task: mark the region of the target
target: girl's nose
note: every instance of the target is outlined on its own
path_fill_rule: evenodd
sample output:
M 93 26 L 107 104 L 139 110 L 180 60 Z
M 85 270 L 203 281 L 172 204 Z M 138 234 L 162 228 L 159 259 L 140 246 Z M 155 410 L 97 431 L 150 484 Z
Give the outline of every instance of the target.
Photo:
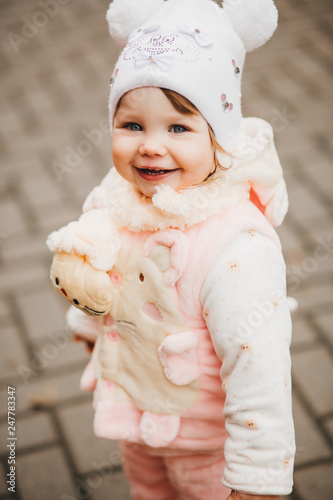
M 153 156 L 157 155 L 160 156 L 164 156 L 167 152 L 166 148 L 163 143 L 158 137 L 153 135 L 143 137 L 142 143 L 139 148 L 139 154 L 143 156 L 144 155 Z

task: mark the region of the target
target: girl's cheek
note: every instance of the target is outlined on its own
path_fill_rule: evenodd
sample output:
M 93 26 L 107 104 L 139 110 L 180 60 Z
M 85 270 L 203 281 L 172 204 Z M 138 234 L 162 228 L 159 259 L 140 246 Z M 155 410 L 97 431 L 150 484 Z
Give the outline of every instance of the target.
M 118 134 L 112 138 L 111 141 L 111 148 L 113 153 L 116 154 L 123 154 L 130 149 L 130 144 L 131 144 L 128 138 L 122 137 Z

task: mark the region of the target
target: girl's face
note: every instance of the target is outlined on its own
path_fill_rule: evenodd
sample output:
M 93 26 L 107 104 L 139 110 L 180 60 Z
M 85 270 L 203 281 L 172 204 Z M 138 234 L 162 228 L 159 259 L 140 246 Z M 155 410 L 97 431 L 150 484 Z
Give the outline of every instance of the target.
M 123 96 L 114 120 L 114 130 L 112 136 L 112 154 L 115 167 L 120 175 L 135 186 L 146 196 L 152 197 L 157 186 L 161 184 L 167 184 L 175 190 L 199 184 L 215 169 L 214 152 L 209 133 L 207 121 L 201 115 L 191 114 L 185 115 L 176 110 L 168 99 L 159 88 L 151 87 L 131 90 Z

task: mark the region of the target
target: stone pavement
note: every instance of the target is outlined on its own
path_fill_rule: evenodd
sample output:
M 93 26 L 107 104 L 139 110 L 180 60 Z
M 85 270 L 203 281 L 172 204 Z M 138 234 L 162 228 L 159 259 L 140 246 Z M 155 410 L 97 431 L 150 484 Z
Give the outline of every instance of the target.
M 110 40 L 104 18 L 108 0 L 15 0 L 2 0 L 0 8 L 1 38 L 1 136 L 0 305 L 1 344 L 0 383 L 1 412 L 0 499 L 47 500 L 125 500 L 130 499 L 116 444 L 95 438 L 92 432 L 91 396 L 79 391 L 79 378 L 88 357 L 82 345 L 72 343 L 64 329 L 65 302 L 53 292 L 48 278 L 51 256 L 44 244 L 47 234 L 78 216 L 85 196 L 111 167 L 109 136 L 106 124 L 110 73 L 118 50 Z M 298 447 L 295 474 L 295 489 L 289 500 L 331 500 L 333 496 L 333 311 L 333 229 L 333 189 L 331 128 L 332 76 L 332 5 L 330 0 L 279 0 L 280 22 L 278 31 L 270 43 L 248 56 L 244 81 L 244 114 L 266 118 L 273 126 L 290 193 L 290 212 L 279 232 L 284 247 L 289 279 L 289 293 L 298 299 L 300 306 L 294 317 L 294 333 L 292 347 L 295 417 Z M 15 495 L 7 490 L 6 478 L 9 449 L 7 445 L 7 386 L 16 387 L 17 465 L 17 486 Z

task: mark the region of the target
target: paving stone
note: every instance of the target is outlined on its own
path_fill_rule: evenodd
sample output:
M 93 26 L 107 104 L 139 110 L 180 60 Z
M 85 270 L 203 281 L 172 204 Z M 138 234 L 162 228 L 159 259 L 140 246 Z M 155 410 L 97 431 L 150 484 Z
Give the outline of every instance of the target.
M 301 284 L 309 278 L 310 274 L 304 267 L 304 262 L 307 268 L 307 263 L 308 253 L 303 246 L 299 246 L 290 251 L 285 253 L 286 269 L 287 275 L 288 289 L 288 293 L 293 292 L 299 288 Z
M 320 203 L 312 196 L 310 196 L 310 190 L 306 187 L 299 184 L 296 188 L 289 189 L 290 210 L 292 211 L 294 217 L 297 221 L 302 220 L 309 224 L 313 217 L 319 217 L 324 216 L 326 212 L 325 207 L 322 203 Z
M 85 183 L 83 179 L 80 183 L 75 185 L 75 196 L 77 201 L 77 205 L 80 209 L 79 213 L 81 214 L 81 208 L 83 203 L 87 196 L 92 190 L 92 185 L 99 185 L 101 181 L 108 172 L 109 170 L 108 168 L 104 168 L 99 171 L 99 175 L 95 175 L 97 181 L 91 182 L 91 176 L 87 176 Z M 104 165 L 108 165 L 108 162 L 104 162 L 103 161 Z
M 8 301 L 1 299 L 0 300 L 0 322 L 4 324 L 4 323 L 9 321 L 10 317 L 10 310 L 9 306 Z
M 55 332 L 62 331 L 65 327 L 65 312 L 68 307 L 68 303 L 54 291 L 50 282 L 49 288 L 43 287 L 43 289 L 25 295 L 21 295 L 17 297 L 18 306 L 29 337 L 33 340 L 43 338 Z
M 57 437 L 53 428 L 48 414 L 42 414 L 39 412 L 21 418 L 19 415 L 16 419 L 15 430 L 17 439 L 16 448 L 19 454 L 29 447 L 56 441 Z M 8 432 L 7 431 L 7 423 L 0 425 L 1 439 L 1 451 L 3 454 L 6 450 Z
M 20 495 L 23 500 L 36 500 L 36 498 L 52 500 L 57 500 L 62 499 L 64 494 L 71 495 L 76 499 L 74 485 L 69 472 L 67 463 L 61 449 L 57 447 L 54 447 L 49 449 L 40 451 L 36 454 L 30 454 L 22 455 L 17 458 L 17 484 Z
M 315 316 L 314 322 L 322 329 L 325 336 L 333 345 L 333 313 L 326 313 L 328 314 L 323 314 L 316 317 Z
M 308 150 L 306 155 L 307 161 L 302 162 L 300 157 L 298 160 L 302 168 L 306 173 L 311 180 L 316 184 L 324 191 L 326 195 L 332 198 L 332 193 L 333 177 L 331 171 L 329 159 L 325 157 L 319 148 L 311 150 L 312 149 Z
M 316 333 L 308 322 L 301 318 L 295 319 L 292 318 L 292 322 L 293 326 L 292 331 L 292 341 L 291 346 L 296 349 L 304 346 L 308 346 L 315 343 L 317 339 L 317 335 Z
M 105 467 L 111 467 L 119 465 L 121 461 L 120 453 L 116 441 L 98 438 L 93 434 L 93 422 L 94 412 L 92 408 L 92 401 L 86 403 L 63 409 L 59 413 L 64 433 L 74 456 L 75 463 L 80 473 L 86 473 L 92 471 L 99 470 Z
M 277 232 L 281 241 L 283 252 L 286 257 L 290 251 L 291 252 L 296 249 L 297 251 L 301 245 L 299 239 L 293 230 L 286 224 L 282 224 L 278 229 L 277 227 Z
M 7 493 L 8 493 L 8 489 L 7 489 L 9 485 L 5 482 L 7 481 L 6 473 L 5 469 L 1 463 L 0 466 L 0 494 L 3 495 Z
M 92 490 L 92 499 L 95 500 L 131 500 L 132 498 L 129 490 L 129 486 L 125 477 L 123 473 L 119 472 L 115 473 L 115 472 L 108 476 L 104 476 L 100 486 Z M 96 485 L 99 484 L 96 480 Z
M 24 418 L 19 418 L 17 421 L 17 447 L 19 452 L 29 447 L 56 441 L 57 437 L 48 413 L 36 412 Z
M 62 161 L 51 164 L 55 169 L 55 174 L 59 180 L 59 183 L 66 183 L 66 187 L 70 189 L 75 196 L 79 199 L 78 208 L 80 209 L 83 202 L 88 193 L 93 189 L 94 185 L 99 184 L 98 179 L 94 180 L 92 174 L 91 165 L 95 165 L 92 158 L 83 160 L 81 164 L 74 168 L 68 168 L 66 163 Z M 100 174 L 100 178 L 101 180 L 104 174 Z
M 17 291 L 23 291 L 28 292 L 32 289 L 39 287 L 43 287 L 48 278 L 49 273 L 43 266 L 38 263 L 34 263 L 28 267 L 27 262 L 21 262 L 20 265 L 9 265 L 3 269 L 0 269 L 0 294 L 14 293 Z
M 331 436 L 332 441 L 333 439 L 333 418 L 330 418 L 325 421 L 324 426 L 328 431 Z
M 59 191 L 54 183 L 44 174 L 44 178 L 34 179 L 28 180 L 23 183 L 22 184 L 21 188 L 27 197 L 29 201 L 32 206 L 39 206 L 44 203 L 55 202 L 59 202 Z
M 320 245 L 316 245 L 318 246 L 312 251 L 308 257 L 306 264 L 314 270 L 309 277 L 311 282 L 321 283 L 328 281 L 329 277 L 333 275 L 333 255 L 326 253 L 324 249 Z M 315 256 L 317 251 L 320 252 L 320 260 L 316 259 Z
M 80 379 L 84 365 L 77 371 L 61 375 L 57 374 L 51 378 L 45 378 L 37 371 L 33 371 L 30 365 L 21 367 L 19 383 L 12 384 L 16 389 L 17 400 L 16 398 L 17 411 L 30 410 L 36 407 L 51 407 L 59 403 L 67 402 L 78 396 L 82 397 L 84 394 L 80 388 Z M 7 388 L 0 390 L 0 418 L 7 415 Z
M 317 231 L 315 231 L 311 234 L 312 240 L 312 249 L 304 259 L 303 267 L 309 267 L 308 272 L 311 271 L 311 273 L 320 273 L 333 274 L 333 232 L 321 231 L 318 226 Z M 330 220 L 329 222 L 331 225 L 332 223 Z M 329 223 L 328 225 L 325 227 L 329 227 Z
M 319 416 L 333 411 L 332 385 L 331 382 L 333 378 L 333 359 L 323 347 L 317 347 L 306 352 L 294 353 L 292 360 L 292 370 L 294 382 L 299 385 L 317 414 Z
M 26 153 L 27 149 L 23 148 L 25 149 L 25 156 L 23 151 L 15 149 L 16 153 L 15 155 L 8 164 L 6 170 L 6 165 L 2 165 L 1 176 L 3 179 L 3 183 L 9 185 L 15 184 L 22 180 L 29 179 L 34 179 L 44 175 L 44 169 L 42 159 L 38 157 L 28 158 Z M 31 139 L 30 137 L 28 142 L 24 143 L 24 147 L 26 144 L 30 144 Z M 24 136 L 19 139 L 25 141 L 26 139 Z M 21 152 L 23 160 L 20 158 Z
M 2 334 L 1 341 L 2 347 L 0 353 L 0 379 L 8 379 L 13 376 L 17 375 L 17 365 L 28 363 L 28 355 L 25 349 L 19 334 L 17 330 L 13 326 L 9 326 L 2 329 Z
M 79 209 L 75 207 L 71 207 L 60 202 L 52 204 L 44 204 L 42 212 L 38 211 L 38 221 L 39 227 L 44 228 L 51 228 L 50 232 L 58 229 L 67 224 L 71 221 L 77 219 L 80 213 Z
M 17 205 L 13 199 L 7 199 L 0 203 L 1 220 L 0 227 L 0 232 L 3 238 L 11 234 L 19 232 L 23 232 L 25 228 L 25 222 L 19 207 Z
M 47 232 L 41 232 L 32 235 L 24 233 L 20 233 L 15 235 L 11 235 L 2 242 L 0 249 L 2 257 L 4 261 L 17 260 L 27 259 L 37 261 L 43 258 L 44 256 L 51 257 L 51 255 L 46 245 Z
M 296 290 L 293 290 L 293 293 L 299 303 L 299 308 L 301 312 L 307 312 L 311 311 L 315 313 L 318 306 L 325 305 L 330 308 L 333 301 L 333 285 L 329 283 L 311 287 L 312 286 L 304 286 L 304 282 L 300 281 L 301 287 Z M 309 277 L 309 272 L 308 275 L 306 279 Z M 302 274 L 306 276 L 306 273 Z
M 332 274 L 333 268 L 332 269 L 333 258 L 324 246 L 318 242 L 325 240 L 318 239 L 316 246 L 312 245 L 306 249 L 303 247 L 289 251 L 286 255 L 288 293 L 292 294 L 299 290 L 301 299 L 307 302 L 309 298 L 307 291 L 312 285 L 317 286 L 323 286 L 329 275 Z M 327 298 L 329 301 L 329 296 Z
M 332 457 L 332 451 L 322 435 L 319 431 L 316 425 L 308 415 L 296 396 L 294 394 L 293 401 L 293 415 L 296 423 L 295 427 L 296 435 L 296 457 L 295 461 L 296 467 L 309 462 L 325 459 Z
M 64 367 L 69 366 L 75 362 L 88 363 L 90 356 L 83 342 L 73 342 L 72 334 L 64 330 L 53 332 L 47 336 L 47 340 L 43 340 L 34 344 L 33 352 L 35 353 L 35 357 L 42 360 L 41 362 L 46 372 L 50 370 L 59 369 L 59 370 Z
M 333 219 L 332 214 L 328 213 L 323 217 L 313 219 L 314 224 L 307 226 L 302 224 L 302 228 L 310 241 L 312 241 L 314 245 L 322 247 L 326 250 L 327 255 L 331 257 L 333 254 L 333 236 L 332 221 Z M 320 252 L 324 255 L 324 251 Z
M 333 482 L 333 462 L 320 465 L 315 465 L 310 468 L 306 468 L 295 473 L 295 483 L 300 494 L 302 500 L 312 500 L 316 499 L 325 500 L 332 500 Z
M 1 113 L 2 121 L 1 119 L 0 126 L 1 134 L 8 132 L 9 133 L 21 128 L 21 125 L 16 114 L 13 113 L 11 108 L 8 104 L 7 102 L 3 101 L 0 105 Z

